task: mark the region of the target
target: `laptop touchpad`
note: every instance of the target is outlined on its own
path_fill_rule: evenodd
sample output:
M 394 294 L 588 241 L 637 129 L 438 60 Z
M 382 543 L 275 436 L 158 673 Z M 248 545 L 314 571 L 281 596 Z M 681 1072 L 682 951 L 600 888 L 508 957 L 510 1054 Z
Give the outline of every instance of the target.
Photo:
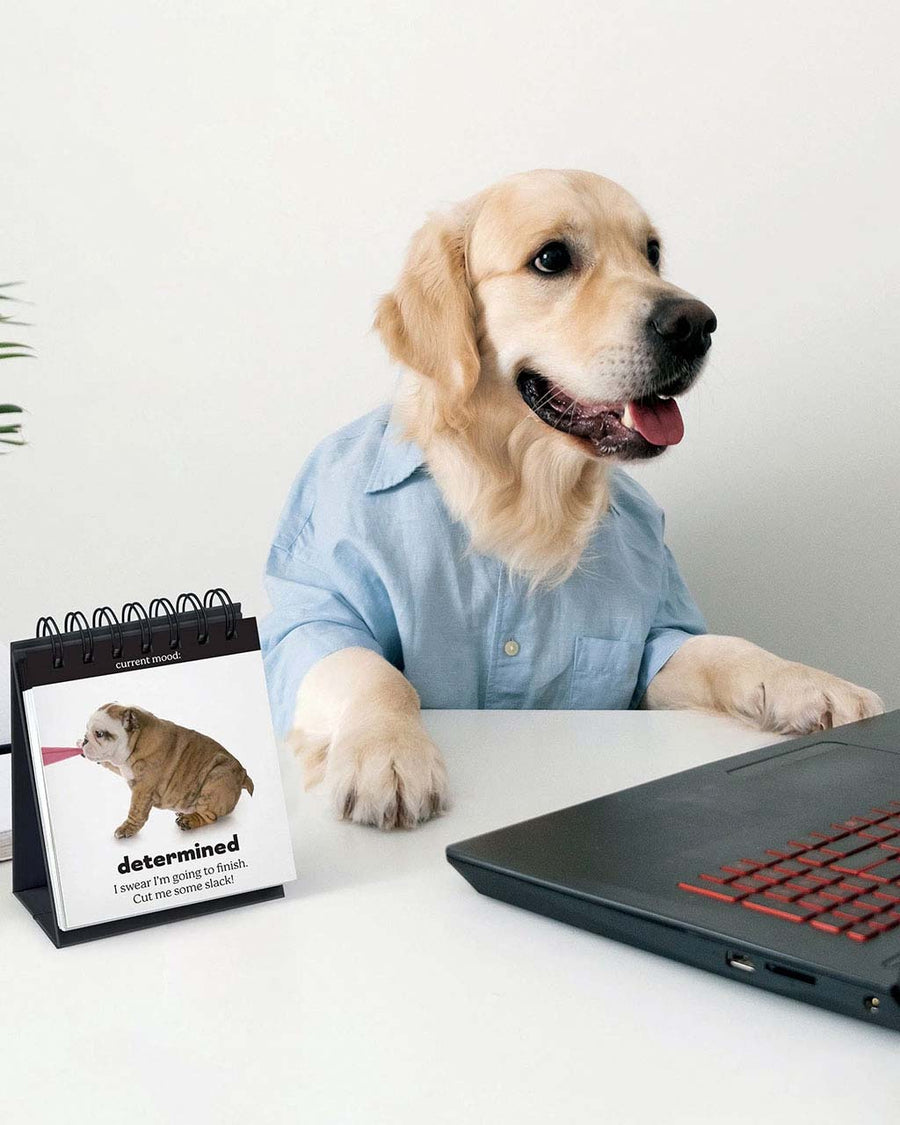
M 821 741 L 795 749 L 780 751 L 776 748 L 770 756 L 745 765 L 732 767 L 726 771 L 730 774 L 753 775 L 798 764 L 812 758 L 816 758 L 837 750 L 851 750 L 862 755 L 887 753 L 895 756 L 897 751 L 886 748 L 865 747 L 843 742 L 829 741 Z

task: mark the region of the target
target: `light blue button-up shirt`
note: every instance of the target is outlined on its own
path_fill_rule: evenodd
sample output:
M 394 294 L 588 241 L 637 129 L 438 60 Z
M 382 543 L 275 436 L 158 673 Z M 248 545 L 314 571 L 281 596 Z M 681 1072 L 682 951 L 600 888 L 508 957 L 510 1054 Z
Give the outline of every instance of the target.
M 387 406 L 368 414 L 322 442 L 307 461 L 288 497 L 268 559 L 267 588 L 274 609 L 261 625 L 261 638 L 276 729 L 282 736 L 290 726 L 300 681 L 315 662 L 339 649 L 359 645 L 382 655 L 409 678 L 426 708 L 629 708 L 637 705 L 654 675 L 689 635 L 705 632 L 705 625 L 664 542 L 664 515 L 644 489 L 617 467 L 611 472 L 611 506 L 589 543 L 582 565 L 562 584 L 529 594 L 527 580 L 511 572 L 496 558 L 470 553 L 466 528 L 452 519 L 416 445 L 397 440 Z

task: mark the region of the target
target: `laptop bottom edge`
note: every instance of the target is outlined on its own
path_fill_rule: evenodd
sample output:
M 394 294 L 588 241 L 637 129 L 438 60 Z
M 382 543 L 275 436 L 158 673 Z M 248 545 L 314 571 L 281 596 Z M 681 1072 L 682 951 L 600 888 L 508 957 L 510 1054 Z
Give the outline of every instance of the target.
M 862 982 L 849 981 L 822 974 L 814 976 L 802 965 L 792 965 L 790 959 L 779 954 L 776 962 L 771 953 L 744 943 L 739 949 L 729 945 L 727 938 L 709 936 L 671 922 L 568 894 L 467 861 L 448 853 L 448 861 L 479 893 L 529 911 L 716 974 L 736 982 L 829 1010 L 877 1026 L 900 1030 L 900 1004 L 896 995 L 875 993 Z

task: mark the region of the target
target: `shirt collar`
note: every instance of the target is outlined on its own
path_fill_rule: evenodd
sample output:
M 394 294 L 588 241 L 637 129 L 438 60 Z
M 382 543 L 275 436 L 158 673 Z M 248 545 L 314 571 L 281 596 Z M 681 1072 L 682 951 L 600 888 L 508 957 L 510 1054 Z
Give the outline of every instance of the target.
M 425 457 L 419 446 L 412 442 L 403 440 L 402 436 L 391 419 L 386 427 L 373 468 L 365 488 L 367 494 L 380 492 L 404 482 L 418 469 L 425 465 Z

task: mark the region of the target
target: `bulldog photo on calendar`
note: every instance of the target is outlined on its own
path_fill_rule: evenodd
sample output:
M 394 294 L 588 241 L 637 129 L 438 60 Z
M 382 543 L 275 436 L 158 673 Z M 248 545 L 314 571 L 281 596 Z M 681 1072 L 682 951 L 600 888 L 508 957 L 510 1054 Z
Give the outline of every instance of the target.
M 84 736 L 78 743 L 84 757 L 103 766 L 122 777 L 132 792 L 127 818 L 114 830 L 117 840 L 134 836 L 146 823 L 152 808 L 175 811 L 175 823 L 183 830 L 194 830 L 210 824 L 232 812 L 245 789 L 252 797 L 254 784 L 241 762 L 212 737 L 157 716 L 137 706 L 108 703 L 95 710 L 88 720 Z

